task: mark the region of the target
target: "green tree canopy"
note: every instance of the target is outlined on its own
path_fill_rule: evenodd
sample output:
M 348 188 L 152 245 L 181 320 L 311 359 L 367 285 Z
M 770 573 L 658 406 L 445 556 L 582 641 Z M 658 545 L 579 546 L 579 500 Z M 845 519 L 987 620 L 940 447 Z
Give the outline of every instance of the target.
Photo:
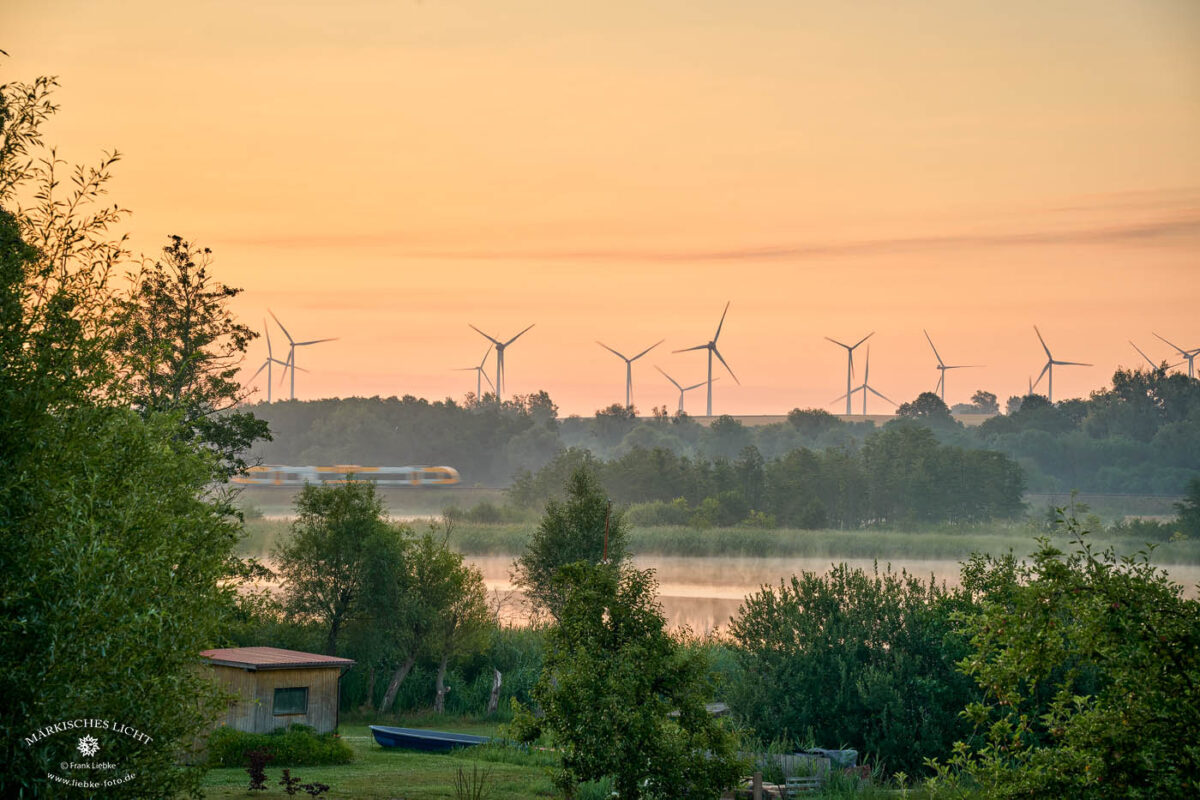
M 976 749 L 960 743 L 948 764 L 940 764 L 933 788 L 950 796 L 966 785 L 978 787 L 983 797 L 1160 798 L 1196 797 L 1200 790 L 1200 602 L 1183 597 L 1183 589 L 1150 563 L 1148 554 L 1120 559 L 1111 551 L 1096 552 L 1074 518 L 1064 521 L 1073 549 L 1063 553 L 1044 539 L 1029 564 L 978 557 L 964 567 L 964 584 L 981 598 L 979 611 L 962 615 L 963 632 L 970 637 L 970 651 L 961 666 L 985 694 L 983 701 L 968 705 L 964 715 L 975 724 L 983 743 Z
M 609 563 L 620 564 L 626 559 L 626 530 L 622 512 L 612 508 L 594 473 L 587 468 L 578 468 L 570 476 L 566 483 L 567 495 L 564 501 L 552 500 L 547 502 L 545 512 L 525 551 L 514 564 L 514 582 L 537 607 L 557 616 L 564 599 L 562 586 L 555 577 L 558 570 L 566 564 L 582 561 L 597 563 L 603 560 L 606 548 Z
M 563 771 L 557 778 L 565 790 L 580 782 L 612 776 L 621 798 L 715 798 L 735 783 L 745 767 L 737 756 L 736 738 L 704 708 L 712 689 L 707 659 L 702 650 L 684 647 L 666 633 L 652 572 L 581 561 L 561 567 L 555 580 L 562 597 L 559 620 L 548 630 L 543 672 L 533 693 L 545 716 L 540 723 L 518 706 L 517 731 L 526 739 L 545 728 L 563 753 Z
M 181 760 L 224 705 L 214 685 L 197 665 L 199 651 L 218 644 L 222 623 L 235 600 L 232 551 L 239 529 L 228 505 L 208 491 L 218 463 L 212 453 L 179 439 L 179 418 L 170 414 L 136 415 L 124 402 L 113 352 L 119 302 L 109 285 L 109 274 L 125 255 L 123 241 L 108 231 L 123 216 L 120 207 L 101 202 L 116 154 L 106 156 L 96 168 L 79 167 L 64 181 L 62 162 L 42 147 L 41 127 L 53 112 L 53 80 L 42 78 L 31 84 L 11 83 L 0 86 L 0 409 L 0 540 L 0 760 L 0 796 L 15 797 L 53 794 L 49 773 L 76 759 L 75 739 L 57 735 L 30 745 L 26 740 L 40 728 L 73 718 L 105 719 L 143 731 L 150 739 L 141 742 L 97 730 L 104 756 L 135 775 L 110 795 L 146 798 L 196 793 L 201 772 L 181 766 Z
M 236 377 L 249 342 L 258 335 L 235 319 L 227 304 L 242 291 L 214 281 L 210 274 L 211 250 L 194 246 L 178 236 L 171 236 L 159 259 L 147 264 L 133 277 L 130 292 L 119 305 L 120 325 L 116 345 L 126 391 L 134 406 L 144 413 L 177 413 L 180 418 L 184 437 L 214 449 L 220 456 L 225 477 L 246 467 L 242 454 L 258 439 L 270 439 L 267 423 L 248 412 L 231 410 L 246 395 Z
M 319 624 L 326 632 L 326 654 L 336 655 L 340 634 L 350 622 L 367 611 L 367 590 L 372 583 L 383 583 L 404 570 L 405 532 L 384 520 L 383 506 L 372 483 L 351 481 L 340 485 L 324 486 L 306 485 L 296 497 L 297 518 L 292 525 L 291 536 L 273 552 L 284 589 L 286 609 L 292 614 Z

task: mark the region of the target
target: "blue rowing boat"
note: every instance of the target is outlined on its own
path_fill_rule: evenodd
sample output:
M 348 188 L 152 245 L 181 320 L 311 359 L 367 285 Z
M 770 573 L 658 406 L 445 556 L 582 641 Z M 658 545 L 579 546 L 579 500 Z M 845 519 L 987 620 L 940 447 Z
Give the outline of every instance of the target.
M 490 741 L 490 737 L 428 730 L 369 725 L 377 743 L 386 748 L 400 748 L 433 752 L 447 752 L 456 748 L 475 746 Z

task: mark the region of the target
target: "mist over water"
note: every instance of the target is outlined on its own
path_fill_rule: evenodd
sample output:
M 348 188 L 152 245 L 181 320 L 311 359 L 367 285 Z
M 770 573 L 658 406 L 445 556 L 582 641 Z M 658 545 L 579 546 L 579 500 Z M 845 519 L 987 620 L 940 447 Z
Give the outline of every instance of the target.
M 893 572 L 905 571 L 922 579 L 933 578 L 950 586 L 959 585 L 960 563 L 951 559 L 902 559 L 880 560 L 857 558 L 839 559 L 816 557 L 690 557 L 646 555 L 633 557 L 633 562 L 638 568 L 655 570 L 659 585 L 659 598 L 668 622 L 672 627 L 688 627 L 697 635 L 725 629 L 731 617 L 735 616 L 744 597 L 757 591 L 764 585 L 775 585 L 805 571 L 823 573 L 837 562 L 871 573 L 877 565 L 882 573 L 890 563 Z M 501 600 L 501 619 L 512 624 L 522 624 L 528 621 L 523 595 L 511 585 L 511 571 L 514 555 L 466 555 L 466 561 L 481 569 L 488 592 Z M 1185 596 L 1196 597 L 1200 574 L 1200 565 L 1162 565 L 1173 580 L 1183 585 Z

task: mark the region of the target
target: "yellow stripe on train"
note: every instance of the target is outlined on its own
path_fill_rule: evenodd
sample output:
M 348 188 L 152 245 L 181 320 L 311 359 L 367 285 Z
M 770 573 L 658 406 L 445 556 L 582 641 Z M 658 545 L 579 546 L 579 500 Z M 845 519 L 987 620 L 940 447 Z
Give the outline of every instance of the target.
M 248 468 L 246 472 L 233 478 L 234 483 L 250 486 L 302 486 L 306 484 L 341 484 L 349 482 L 368 482 L 385 487 L 449 486 L 460 482 L 459 474 L 455 468 L 446 466 L 429 466 L 419 465 L 398 467 L 378 466 L 367 467 L 355 465 L 314 466 L 259 465 Z

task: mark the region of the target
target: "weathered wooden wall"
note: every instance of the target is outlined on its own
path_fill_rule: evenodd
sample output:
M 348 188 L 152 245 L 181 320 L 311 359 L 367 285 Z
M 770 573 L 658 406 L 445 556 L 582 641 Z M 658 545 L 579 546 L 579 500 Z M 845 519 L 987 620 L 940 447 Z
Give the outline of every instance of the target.
M 331 732 L 336 729 L 338 716 L 338 680 L 340 672 L 338 668 L 310 668 L 249 671 L 241 668 L 213 665 L 214 675 L 241 698 L 230 707 L 224 723 L 238 730 L 261 733 L 295 723 L 308 725 L 320 732 Z M 273 710 L 275 688 L 308 687 L 308 708 L 305 714 L 274 715 Z

